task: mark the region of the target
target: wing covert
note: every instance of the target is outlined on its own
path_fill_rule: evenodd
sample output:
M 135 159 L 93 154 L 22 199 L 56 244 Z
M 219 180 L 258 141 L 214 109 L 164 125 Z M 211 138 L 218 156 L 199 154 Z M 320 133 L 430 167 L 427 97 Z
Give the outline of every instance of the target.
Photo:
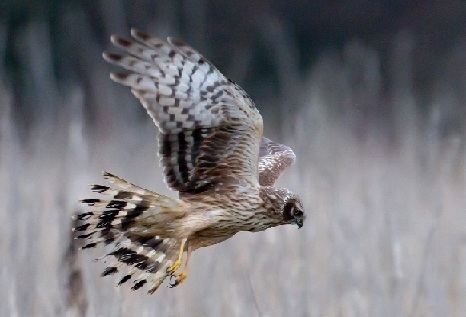
M 272 186 L 276 181 L 282 172 L 287 168 L 294 163 L 296 157 L 292 149 L 285 145 L 276 143 L 267 138 L 263 137 L 261 141 L 260 147 L 259 174 L 259 184 L 263 186 Z

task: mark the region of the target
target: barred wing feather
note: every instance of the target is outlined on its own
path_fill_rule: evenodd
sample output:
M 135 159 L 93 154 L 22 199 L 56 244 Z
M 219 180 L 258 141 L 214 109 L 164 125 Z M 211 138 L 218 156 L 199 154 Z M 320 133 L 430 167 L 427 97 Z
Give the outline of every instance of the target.
M 167 42 L 133 29 L 131 33 L 132 39 L 115 36 L 111 38 L 114 45 L 125 53 L 104 53 L 104 59 L 129 71 L 125 73 L 112 73 L 111 78 L 118 83 L 131 87 L 131 91 L 141 102 L 159 129 L 159 154 L 167 183 L 172 188 L 182 193 L 194 194 L 211 189 L 221 183 L 236 182 L 244 182 L 256 186 L 258 181 L 258 168 L 260 140 L 262 135 L 262 118 L 252 101 L 242 89 L 227 79 L 211 64 L 195 50 L 179 40 L 171 38 Z
M 261 139 L 260 149 L 259 172 L 259 182 L 261 186 L 273 186 L 278 178 L 284 170 L 294 163 L 296 157 L 292 149 L 285 145 L 274 142 L 264 137 Z

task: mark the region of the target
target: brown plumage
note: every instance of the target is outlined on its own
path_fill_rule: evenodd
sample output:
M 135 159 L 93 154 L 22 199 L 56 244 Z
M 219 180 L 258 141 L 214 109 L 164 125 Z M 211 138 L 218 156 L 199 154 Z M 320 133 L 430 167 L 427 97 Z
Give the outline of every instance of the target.
M 113 186 L 93 185 L 91 189 L 103 197 L 82 200 L 90 209 L 76 217 L 81 222 L 74 228 L 77 237 L 84 240 L 83 248 L 93 247 L 101 243 L 113 245 L 113 249 L 107 256 L 112 259 L 102 275 L 122 273 L 119 285 L 133 279 L 133 290 L 147 285 L 150 293 L 154 292 L 167 276 L 173 277 L 172 286 L 176 286 L 186 278 L 188 261 L 193 250 L 224 241 L 240 231 L 259 231 L 279 225 L 292 223 L 302 226 L 304 218 L 303 207 L 299 198 L 288 190 L 272 187 L 280 173 L 294 161 L 295 157 L 291 149 L 262 137 L 263 129 L 262 118 L 253 102 L 241 88 L 226 78 L 198 52 L 181 41 L 171 38 L 166 42 L 133 29 L 131 33 L 133 40 L 113 35 L 110 41 L 124 53 L 104 53 L 104 59 L 129 71 L 125 73 L 111 73 L 111 79 L 130 88 L 132 92 L 141 102 L 159 129 L 159 155 L 168 186 L 179 192 L 179 198 L 171 198 L 139 187 L 109 173 L 103 175 Z M 178 274 L 185 250 L 187 254 L 184 270 Z

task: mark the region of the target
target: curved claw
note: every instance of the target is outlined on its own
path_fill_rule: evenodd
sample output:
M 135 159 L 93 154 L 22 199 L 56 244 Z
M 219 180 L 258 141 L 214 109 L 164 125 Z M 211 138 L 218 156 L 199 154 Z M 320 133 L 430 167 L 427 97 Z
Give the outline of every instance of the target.
M 170 280 L 169 287 L 172 288 L 177 286 L 183 282 L 187 277 L 187 274 L 184 272 L 179 273 L 181 274 L 176 275 L 172 275 L 170 276 Z M 171 280 L 172 277 L 175 278 L 173 282 Z

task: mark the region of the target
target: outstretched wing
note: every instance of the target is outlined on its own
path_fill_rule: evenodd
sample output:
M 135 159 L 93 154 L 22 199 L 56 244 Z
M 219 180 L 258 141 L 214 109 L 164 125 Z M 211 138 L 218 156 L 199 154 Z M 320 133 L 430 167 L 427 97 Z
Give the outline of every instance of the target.
M 219 184 L 234 182 L 246 182 L 257 186 L 258 179 L 258 163 L 260 139 L 262 135 L 262 118 L 251 100 L 241 88 L 227 79 L 211 64 L 195 50 L 179 40 L 169 38 L 167 42 L 133 29 L 131 33 L 133 40 L 112 35 L 111 42 L 126 53 L 104 53 L 104 57 L 107 61 L 129 70 L 129 73 L 112 73 L 111 77 L 114 81 L 130 87 L 132 92 L 141 102 L 161 132 L 159 139 L 159 154 L 168 185 L 181 193 L 198 193 L 212 188 Z
M 261 141 L 260 148 L 259 173 L 259 181 L 260 185 L 265 186 L 272 186 L 276 181 L 282 172 L 288 167 L 294 163 L 296 157 L 292 149 L 286 145 L 275 143 L 267 138 L 263 137 Z

